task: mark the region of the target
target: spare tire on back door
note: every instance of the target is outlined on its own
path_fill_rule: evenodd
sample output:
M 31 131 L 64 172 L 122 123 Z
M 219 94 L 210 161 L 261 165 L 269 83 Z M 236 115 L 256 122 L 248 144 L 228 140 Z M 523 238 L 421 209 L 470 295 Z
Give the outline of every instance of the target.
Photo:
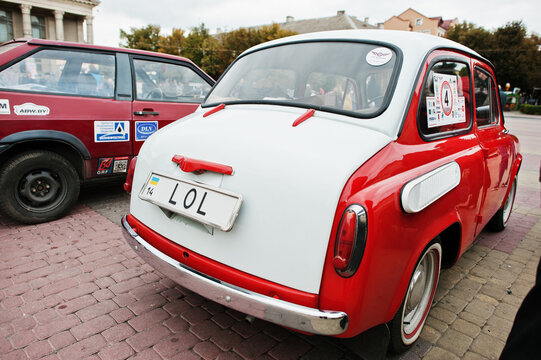
M 0 209 L 15 220 L 29 224 L 34 224 L 53 220 L 62 217 L 71 207 L 78 198 L 80 187 L 79 177 L 73 165 L 66 159 L 55 152 L 40 150 L 23 152 L 11 158 L 5 163 L 0 173 Z

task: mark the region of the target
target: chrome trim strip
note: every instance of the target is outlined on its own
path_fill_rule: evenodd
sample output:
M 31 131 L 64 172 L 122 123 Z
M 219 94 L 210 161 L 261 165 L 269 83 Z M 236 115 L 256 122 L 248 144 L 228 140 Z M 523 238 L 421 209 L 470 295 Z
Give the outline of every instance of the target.
M 160 272 L 179 284 L 209 299 L 225 306 L 241 312 L 279 325 L 306 332 L 323 335 L 339 335 L 346 331 L 349 320 L 346 313 L 337 311 L 324 311 L 299 305 L 262 295 L 221 281 L 201 273 L 182 264 L 153 247 L 137 234 L 131 227 L 124 216 L 121 222 L 125 239 L 128 243 L 144 261 Z
M 442 197 L 460 184 L 461 180 L 461 170 L 460 166 L 456 161 L 452 161 L 411 180 L 403 186 L 400 197 L 403 210 L 407 213 L 416 213 L 421 211 Z

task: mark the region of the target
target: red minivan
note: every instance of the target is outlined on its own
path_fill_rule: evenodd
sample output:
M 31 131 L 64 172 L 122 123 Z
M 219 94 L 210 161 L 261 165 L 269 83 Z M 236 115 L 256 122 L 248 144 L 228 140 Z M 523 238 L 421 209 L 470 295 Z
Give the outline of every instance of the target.
M 195 111 L 214 83 L 213 79 L 187 59 L 165 54 L 137 50 L 33 39 L 6 43 L 0 46 L 0 186 L 0 209 L 15 220 L 26 223 L 37 223 L 59 218 L 67 212 L 78 197 L 80 183 L 92 179 L 125 176 L 130 159 L 137 154 L 144 140 L 160 128 Z

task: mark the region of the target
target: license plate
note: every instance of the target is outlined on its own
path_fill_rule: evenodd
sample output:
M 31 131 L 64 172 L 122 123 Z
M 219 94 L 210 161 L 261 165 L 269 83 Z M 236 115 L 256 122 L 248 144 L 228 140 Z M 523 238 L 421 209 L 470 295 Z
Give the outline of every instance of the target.
M 174 178 L 161 174 L 155 173 L 151 173 L 144 187 L 139 195 L 140 198 L 172 212 L 176 213 L 224 231 L 230 231 L 237 216 L 242 202 L 242 196 L 232 192 L 187 180 Z

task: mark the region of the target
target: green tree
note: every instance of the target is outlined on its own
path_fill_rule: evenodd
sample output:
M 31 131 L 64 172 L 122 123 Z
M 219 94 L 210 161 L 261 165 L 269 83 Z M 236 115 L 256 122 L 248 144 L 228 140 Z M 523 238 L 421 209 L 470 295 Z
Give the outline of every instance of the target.
M 525 25 L 520 21 L 512 21 L 492 32 L 466 22 L 457 25 L 448 31 L 447 37 L 473 49 L 492 62 L 495 67 L 498 80 L 501 86 L 507 83 L 511 83 L 511 88 L 518 87 L 525 91 L 530 92 L 532 88 L 541 86 L 541 41 L 537 35 L 528 35 Z
M 220 33 L 216 35 L 210 35 L 209 31 L 202 22 L 198 27 L 193 28 L 187 36 L 181 28 L 174 28 L 170 35 L 160 35 L 160 26 L 150 25 L 140 28 L 131 28 L 129 33 L 121 29 L 121 37 L 124 41 L 121 46 L 138 49 L 148 50 L 183 56 L 191 60 L 214 78 L 217 79 L 227 68 L 235 58 L 247 49 L 260 43 L 295 34 L 294 32 L 283 30 L 276 24 L 259 28 L 242 28 L 229 32 Z
M 489 31 L 481 27 L 478 27 L 472 23 L 464 22 L 453 27 L 447 32 L 447 38 L 462 44 L 476 51 L 483 56 L 486 57 L 493 46 L 493 34 Z
M 206 39 L 210 38 L 209 30 L 205 27 L 203 22 L 200 26 L 193 28 L 185 39 L 184 42 L 184 46 L 182 50 L 181 55 L 188 58 L 192 61 L 199 66 L 201 66 L 203 59 L 205 55 L 205 50 L 203 45 Z
M 181 55 L 185 40 L 184 33 L 182 29 L 173 28 L 171 35 L 165 36 L 160 36 L 158 44 L 158 51 L 164 53 L 180 56 Z
M 504 26 L 497 29 L 494 33 L 494 48 L 491 53 L 489 58 L 495 66 L 498 78 L 503 83 L 510 83 L 512 88 L 518 87 L 529 92 L 534 86 L 541 86 L 541 83 L 537 83 L 540 77 L 539 74 L 541 63 L 539 48 L 539 38 L 527 36 L 526 28 L 522 22 L 518 21 L 508 23 Z
M 121 29 L 120 32 L 120 37 L 123 42 L 121 42 L 120 46 L 129 48 L 153 51 L 158 51 L 159 47 L 160 33 L 160 26 L 156 25 L 147 25 L 146 27 L 138 28 L 131 27 L 129 33 Z

